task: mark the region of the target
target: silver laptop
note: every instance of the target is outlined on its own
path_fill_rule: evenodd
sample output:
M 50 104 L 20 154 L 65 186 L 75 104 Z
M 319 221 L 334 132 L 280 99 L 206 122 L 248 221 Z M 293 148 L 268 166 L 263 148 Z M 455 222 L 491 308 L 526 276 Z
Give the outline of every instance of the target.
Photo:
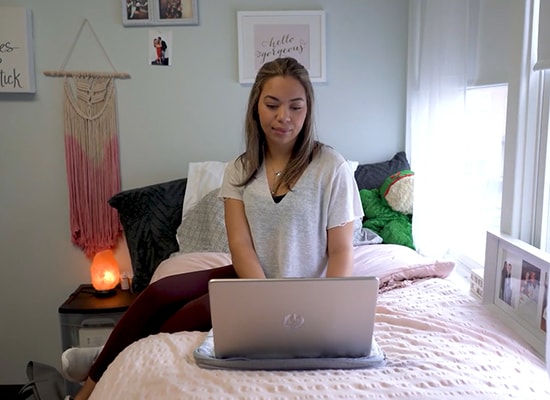
M 348 278 L 313 278 L 263 279 L 214 279 L 209 282 L 209 289 L 215 354 L 217 358 L 241 357 L 253 359 L 280 358 L 339 357 L 362 357 L 370 355 L 379 281 L 377 277 L 350 277 Z

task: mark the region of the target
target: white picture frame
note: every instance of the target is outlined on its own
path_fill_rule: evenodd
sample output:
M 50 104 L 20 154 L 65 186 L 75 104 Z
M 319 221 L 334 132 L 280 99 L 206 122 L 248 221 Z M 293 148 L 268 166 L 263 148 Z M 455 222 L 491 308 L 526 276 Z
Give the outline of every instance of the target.
M 527 341 L 541 357 L 545 359 L 547 332 L 550 326 L 547 322 L 548 290 L 550 276 L 550 254 L 526 243 L 501 233 L 487 232 L 483 293 L 483 303 L 496 312 L 501 319 Z
M 166 26 L 189 25 L 199 25 L 198 8 L 198 0 L 121 0 L 122 12 L 122 21 L 124 26 Z
M 33 23 L 32 12 L 30 8 L 19 6 L 0 6 L 0 70 L 2 78 L 0 82 L 0 93 L 36 93 L 36 86 L 34 56 Z
M 257 72 L 264 63 L 279 57 L 289 56 L 295 58 L 307 68 L 312 82 L 326 82 L 326 51 L 325 11 L 237 11 L 238 32 L 239 83 L 244 84 L 253 83 Z

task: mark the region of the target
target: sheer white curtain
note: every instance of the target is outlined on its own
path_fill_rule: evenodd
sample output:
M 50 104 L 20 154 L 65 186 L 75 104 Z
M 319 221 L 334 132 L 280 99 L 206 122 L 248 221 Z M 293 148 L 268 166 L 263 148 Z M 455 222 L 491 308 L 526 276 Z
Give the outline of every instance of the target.
M 412 168 L 415 172 L 415 201 L 413 223 L 413 234 L 417 249 L 420 253 L 437 257 L 445 255 L 453 241 L 466 233 L 459 229 L 462 216 L 461 197 L 466 195 L 475 197 L 475 193 L 464 193 L 468 186 L 464 184 L 466 166 L 463 160 L 474 144 L 462 140 L 465 127 L 464 115 L 468 65 L 469 17 L 470 2 L 462 0 L 411 0 L 410 5 L 407 127 L 408 149 Z
M 421 253 L 438 257 L 448 254 L 479 267 L 483 265 L 486 231 L 500 228 L 503 215 L 510 215 L 510 211 L 503 213 L 514 201 L 503 202 L 503 180 L 506 184 L 505 151 L 513 152 L 517 134 L 524 123 L 519 120 L 518 101 L 522 92 L 520 77 L 524 32 L 525 2 L 518 0 L 411 0 L 409 24 L 410 31 L 407 104 L 407 148 L 415 174 L 415 205 L 413 221 L 413 232 L 417 248 Z M 514 159 L 509 156 L 508 169 L 514 169 Z

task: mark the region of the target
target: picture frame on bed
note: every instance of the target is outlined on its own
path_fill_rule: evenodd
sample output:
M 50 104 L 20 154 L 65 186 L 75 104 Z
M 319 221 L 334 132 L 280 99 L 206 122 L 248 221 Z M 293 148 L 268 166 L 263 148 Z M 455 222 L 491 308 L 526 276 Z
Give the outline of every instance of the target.
M 241 84 L 253 83 L 257 72 L 264 63 L 279 57 L 294 57 L 309 71 L 311 82 L 326 82 L 325 14 L 324 10 L 314 10 L 312 11 L 237 11 L 238 32 L 239 80 Z
M 487 232 L 483 292 L 483 303 L 493 308 L 506 323 L 526 340 L 542 358 L 545 358 L 547 329 L 548 331 L 547 314 L 550 266 L 550 254 L 524 242 L 501 233 Z
M 166 26 L 189 25 L 199 25 L 198 12 L 198 0 L 121 0 L 122 10 L 122 20 L 124 26 Z

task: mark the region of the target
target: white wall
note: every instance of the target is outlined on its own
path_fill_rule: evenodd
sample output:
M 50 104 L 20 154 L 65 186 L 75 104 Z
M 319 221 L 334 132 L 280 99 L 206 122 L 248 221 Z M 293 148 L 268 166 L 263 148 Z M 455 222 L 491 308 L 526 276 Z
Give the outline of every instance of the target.
M 37 94 L 0 94 L 0 293 L 0 384 L 25 382 L 25 363 L 31 359 L 58 365 L 61 348 L 57 308 L 79 284 L 89 282 L 89 260 L 70 242 L 62 115 L 62 79 L 43 76 L 43 70 L 59 70 L 84 18 L 89 20 L 118 71 L 131 73 L 131 80 L 117 80 L 122 185 L 125 189 L 186 176 L 189 161 L 229 160 L 242 150 L 242 121 L 249 88 L 238 83 L 236 11 L 244 10 L 324 9 L 327 13 L 327 83 L 316 84 L 318 116 L 317 122 L 320 138 L 340 151 L 348 158 L 368 162 L 386 159 L 405 147 L 404 121 L 408 0 L 199 0 L 200 26 L 170 27 L 173 37 L 173 66 L 168 69 L 148 66 L 149 27 L 122 27 L 120 0 L 3 0 L 2 4 L 27 6 L 33 10 Z M 106 71 L 110 68 L 89 30 L 85 28 L 66 69 Z

